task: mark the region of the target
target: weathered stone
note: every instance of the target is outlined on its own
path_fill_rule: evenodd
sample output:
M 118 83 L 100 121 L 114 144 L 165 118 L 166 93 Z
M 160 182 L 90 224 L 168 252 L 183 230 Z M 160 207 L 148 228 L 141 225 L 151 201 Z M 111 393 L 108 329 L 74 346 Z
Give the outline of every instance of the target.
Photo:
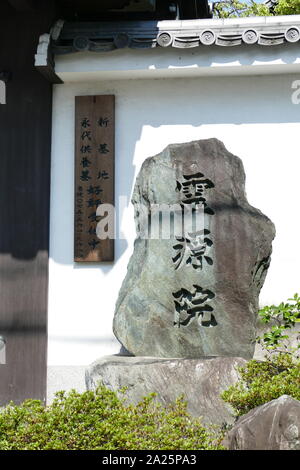
M 239 419 L 227 436 L 223 443 L 225 447 L 231 450 L 300 450 L 300 402 L 287 395 L 284 395 L 279 398 L 258 407 L 254 409 Z
M 227 357 L 195 359 L 164 359 L 144 357 L 107 356 L 100 359 L 92 364 L 86 372 L 86 388 L 93 391 L 100 382 L 110 389 L 117 391 L 124 387 L 128 387 L 125 396 L 128 402 L 136 404 L 145 396 L 153 392 L 157 393 L 157 399 L 164 405 L 176 400 L 182 394 L 187 401 L 188 411 L 194 416 L 201 416 L 204 423 L 214 424 L 233 423 L 234 419 L 231 407 L 220 398 L 221 392 L 238 381 L 237 368 L 245 365 L 246 361 L 241 358 L 231 358 Z
M 182 144 L 169 145 L 162 153 L 145 161 L 136 182 L 133 198 L 138 235 L 126 277 L 120 291 L 114 318 L 114 333 L 124 347 L 133 355 L 140 356 L 199 358 L 205 356 L 233 356 L 249 358 L 253 356 L 258 298 L 270 262 L 271 244 L 275 231 L 272 222 L 258 210 L 248 204 L 244 190 L 245 176 L 241 160 L 227 151 L 223 144 L 214 138 Z M 165 213 L 175 204 L 174 226 L 178 236 L 179 216 L 185 211 L 184 228 L 180 238 L 175 236 L 153 239 L 153 235 L 162 227 L 161 220 L 155 216 L 163 203 Z M 198 217 L 203 216 L 202 231 L 193 230 L 191 212 Z M 151 238 L 147 239 L 147 223 L 151 215 Z

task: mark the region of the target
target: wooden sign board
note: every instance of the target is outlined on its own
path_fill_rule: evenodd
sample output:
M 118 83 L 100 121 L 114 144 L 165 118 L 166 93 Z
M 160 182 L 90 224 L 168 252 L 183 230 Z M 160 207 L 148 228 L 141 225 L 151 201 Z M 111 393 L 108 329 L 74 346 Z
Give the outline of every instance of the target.
M 106 239 L 99 239 L 96 232 L 97 225 L 101 218 L 97 216 L 97 209 L 102 204 L 109 204 L 114 205 L 114 155 L 115 125 L 115 97 L 111 95 L 102 95 L 98 96 L 80 96 L 75 98 L 75 203 L 75 235 L 74 258 L 75 262 L 108 262 L 114 260 L 114 236 Z

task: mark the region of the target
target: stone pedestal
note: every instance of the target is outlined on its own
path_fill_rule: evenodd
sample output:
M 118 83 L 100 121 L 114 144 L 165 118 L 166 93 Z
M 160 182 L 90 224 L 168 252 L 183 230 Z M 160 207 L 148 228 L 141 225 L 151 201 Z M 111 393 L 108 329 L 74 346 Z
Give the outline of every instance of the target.
M 246 365 L 246 360 L 234 357 L 224 357 L 193 359 L 174 359 L 147 357 L 106 356 L 100 359 L 92 364 L 86 372 L 86 381 L 87 389 L 94 390 L 100 382 L 110 389 L 117 391 L 124 387 L 129 388 L 125 394 L 127 402 L 136 404 L 145 396 L 153 392 L 157 393 L 157 399 L 164 405 L 176 400 L 178 396 L 183 395 L 188 405 L 188 412 L 194 416 L 201 416 L 203 423 L 208 424 L 222 425 L 224 423 L 233 423 L 234 419 L 231 407 L 220 398 L 220 393 L 238 380 L 237 368 Z

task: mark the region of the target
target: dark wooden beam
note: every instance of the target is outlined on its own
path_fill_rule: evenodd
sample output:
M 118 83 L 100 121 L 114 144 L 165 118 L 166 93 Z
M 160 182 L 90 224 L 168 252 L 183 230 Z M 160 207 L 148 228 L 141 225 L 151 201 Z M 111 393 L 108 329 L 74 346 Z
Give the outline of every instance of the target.
M 24 14 L 11 8 L 0 19 L 0 43 L 7 46 L 1 50 L 1 70 L 10 71 L 12 75 L 6 86 L 6 104 L 0 106 L 0 157 L 1 161 L 0 184 L 0 217 L 2 230 L 0 230 L 0 335 L 6 343 L 5 359 L 0 366 L 0 407 L 12 400 L 17 403 L 29 398 L 45 400 L 46 392 L 47 357 L 47 305 L 48 283 L 49 221 L 51 133 L 52 85 L 40 75 L 34 67 L 34 57 L 40 35 L 50 30 L 55 18 L 52 0 L 40 0 L 41 10 L 28 11 L 24 21 Z
M 36 68 L 37 71 L 42 74 L 47 81 L 53 84 L 62 84 L 63 82 L 56 74 L 54 70 L 53 66 L 48 63 L 46 64 L 48 65 L 42 66 L 37 65 Z
M 7 71 L 0 71 L 0 80 L 5 82 L 6 84 L 11 78 L 11 73 Z
M 17 11 L 29 11 L 34 9 L 35 7 L 34 1 L 32 0 L 8 0 L 9 4 Z
M 48 81 L 53 84 L 59 84 L 63 83 L 61 79 L 56 75 L 55 70 L 54 58 L 52 52 L 50 48 L 50 44 L 51 40 L 50 34 L 46 33 L 41 35 L 39 39 L 39 44 L 35 56 L 35 67 L 46 79 Z

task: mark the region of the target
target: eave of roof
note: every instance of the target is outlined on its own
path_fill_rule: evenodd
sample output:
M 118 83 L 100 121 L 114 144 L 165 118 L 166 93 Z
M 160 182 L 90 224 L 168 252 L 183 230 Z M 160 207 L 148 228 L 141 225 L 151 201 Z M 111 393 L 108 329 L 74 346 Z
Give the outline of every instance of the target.
M 277 17 L 257 17 L 233 19 L 207 19 L 176 21 L 163 21 L 155 22 L 151 21 L 133 22 L 103 22 L 63 23 L 57 38 L 52 43 L 52 50 L 54 54 L 63 54 L 86 50 L 97 52 L 107 51 L 127 47 L 139 49 L 143 48 L 164 47 L 187 48 L 216 45 L 221 46 L 236 46 L 244 44 L 251 45 L 256 44 L 264 46 L 298 42 L 300 38 L 300 15 Z
M 173 21 L 163 21 L 155 22 L 151 21 L 131 22 L 87 22 L 71 23 L 60 20 L 55 24 L 50 33 L 41 36 L 36 58 L 36 67 L 49 78 L 49 71 L 53 66 L 53 56 L 87 51 L 96 52 L 107 52 L 124 48 L 138 49 L 169 48 L 187 49 L 196 48 L 206 48 L 210 46 L 221 46 L 225 47 L 240 46 L 270 46 L 294 44 L 300 42 L 300 15 L 291 15 L 289 16 L 255 17 L 230 19 L 208 19 Z M 51 81 L 55 81 L 53 74 Z

